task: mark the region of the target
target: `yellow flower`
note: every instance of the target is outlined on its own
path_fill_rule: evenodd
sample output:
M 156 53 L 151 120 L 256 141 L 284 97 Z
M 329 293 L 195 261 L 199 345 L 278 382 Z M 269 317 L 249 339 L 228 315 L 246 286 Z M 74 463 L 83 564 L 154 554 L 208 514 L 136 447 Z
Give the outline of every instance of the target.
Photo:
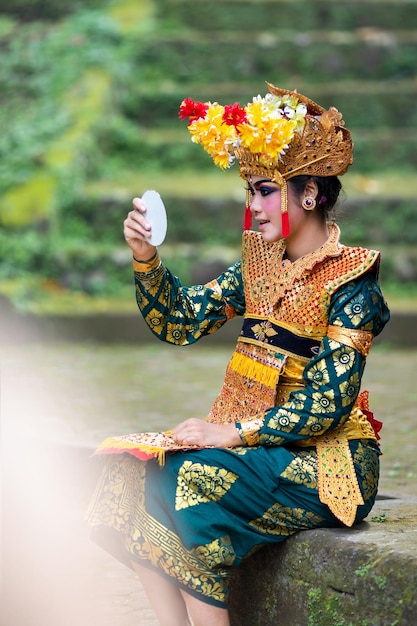
M 192 141 L 201 145 L 210 155 L 214 160 L 215 164 L 223 169 L 225 169 L 230 166 L 233 159 L 232 148 L 237 139 L 237 133 L 235 127 L 225 124 L 223 120 L 224 107 L 217 103 L 209 104 L 206 116 L 195 121 L 188 126 L 189 130 L 192 136 Z
M 297 123 L 296 120 L 288 119 L 278 116 L 268 111 L 262 102 L 255 102 L 247 106 L 247 112 L 248 122 L 239 126 L 239 130 L 241 135 L 241 144 L 252 152 L 260 155 L 262 159 L 271 162 L 276 161 L 281 153 L 288 149 L 294 134 Z
M 199 103 L 204 105 L 204 115 L 192 120 L 188 126 L 193 142 L 202 145 L 213 159 L 216 165 L 223 169 L 230 167 L 235 159 L 234 150 L 238 145 L 248 149 L 253 153 L 258 155 L 260 163 L 269 166 L 276 163 L 281 155 L 288 149 L 296 132 L 301 133 L 304 127 L 307 110 L 306 106 L 298 101 L 296 97 L 287 95 L 280 97 L 268 93 L 264 98 L 258 96 L 240 110 L 239 119 L 247 119 L 241 123 L 225 123 L 231 118 L 228 114 L 229 107 L 225 107 L 216 103 Z

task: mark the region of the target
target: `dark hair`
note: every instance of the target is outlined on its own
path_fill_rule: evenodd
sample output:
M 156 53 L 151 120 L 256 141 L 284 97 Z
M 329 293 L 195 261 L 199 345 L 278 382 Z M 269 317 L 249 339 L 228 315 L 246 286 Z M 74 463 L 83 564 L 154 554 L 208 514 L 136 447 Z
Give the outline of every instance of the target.
M 316 209 L 323 218 L 328 219 L 334 208 L 338 199 L 342 186 L 337 176 L 322 177 L 305 175 L 299 175 L 288 180 L 298 198 L 301 198 L 306 186 L 306 183 L 311 179 L 316 182 L 318 189 L 317 202 Z

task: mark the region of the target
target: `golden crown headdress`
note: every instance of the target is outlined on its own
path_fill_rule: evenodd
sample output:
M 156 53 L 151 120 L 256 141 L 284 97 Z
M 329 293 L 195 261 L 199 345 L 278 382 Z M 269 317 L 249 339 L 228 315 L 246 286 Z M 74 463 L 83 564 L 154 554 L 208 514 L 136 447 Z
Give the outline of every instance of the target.
M 245 179 L 250 175 L 261 175 L 278 183 L 281 187 L 282 198 L 281 203 L 283 213 L 287 213 L 287 180 L 295 175 L 306 174 L 313 176 L 335 176 L 343 174 L 352 162 L 352 142 L 350 132 L 345 128 L 341 113 L 333 106 L 327 110 L 308 98 L 296 92 L 278 88 L 267 82 L 269 93 L 263 97 L 259 96 L 253 98 L 252 102 L 240 107 L 239 103 L 224 106 L 214 102 L 195 102 L 187 97 L 181 104 L 179 115 L 182 119 L 189 118 L 188 127 L 193 142 L 200 144 L 210 155 L 216 165 L 223 169 L 229 168 L 237 159 L 240 167 L 240 175 Z

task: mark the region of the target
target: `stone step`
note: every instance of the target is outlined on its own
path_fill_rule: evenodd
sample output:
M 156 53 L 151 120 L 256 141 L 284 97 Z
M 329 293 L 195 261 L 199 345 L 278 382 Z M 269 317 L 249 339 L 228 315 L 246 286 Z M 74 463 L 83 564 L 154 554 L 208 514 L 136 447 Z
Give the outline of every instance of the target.
M 342 112 L 347 126 L 353 129 L 358 128 L 370 131 L 376 129 L 393 128 L 397 130 L 402 128 L 417 129 L 417 113 L 414 105 L 417 93 L 416 83 L 414 79 L 404 80 L 377 81 L 347 80 L 343 79 L 324 83 L 290 79 L 278 83 L 273 75 L 264 78 L 284 88 L 295 89 L 307 95 L 325 107 L 334 106 Z M 166 138 L 171 136 L 177 141 L 179 136 L 184 134 L 176 122 L 180 104 L 185 97 L 203 101 L 215 101 L 225 104 L 236 102 L 243 104 L 250 101 L 258 94 L 263 95 L 268 91 L 263 78 L 249 81 L 224 81 L 215 83 L 199 84 L 193 81 L 188 87 L 178 82 L 154 81 L 145 82 L 133 87 L 121 102 L 122 109 L 129 118 L 141 127 L 147 127 L 149 133 L 154 133 L 163 126 Z
M 240 181 L 236 170 L 236 194 L 241 197 L 233 197 L 233 190 L 225 191 L 223 198 L 198 193 L 198 181 L 194 177 L 190 177 L 190 186 L 196 185 L 197 189 L 187 197 L 158 188 L 164 199 L 169 219 L 169 242 L 174 243 L 206 243 L 215 241 L 217 245 L 227 245 L 233 241 L 239 246 L 243 215 L 244 197 L 244 185 Z M 416 257 L 417 222 L 414 218 L 415 214 L 415 202 L 413 198 L 365 194 L 354 196 L 348 193 L 346 199 L 342 193 L 338 215 L 338 221 L 343 228 L 344 242 L 351 245 L 366 241 L 366 245 L 377 247 L 383 246 L 414 250 Z M 100 197 L 94 193 L 92 197 L 78 198 L 76 204 L 61 216 L 61 228 L 71 236 L 71 224 L 77 228 L 77 217 L 81 223 L 88 223 L 89 233 L 95 233 L 98 250 L 103 241 L 118 243 L 123 211 L 128 209 L 130 198 L 111 194 Z M 86 252 L 82 244 L 79 249 L 86 257 Z M 103 253 L 108 255 L 108 250 L 103 246 Z M 218 227 L 220 220 L 222 225 L 220 233 Z
M 151 130 L 144 130 L 132 123 L 127 134 L 125 127 L 109 125 L 101 130 L 100 142 L 106 145 L 107 154 L 117 154 L 120 163 L 124 159 L 126 168 L 130 168 L 134 162 L 138 170 L 153 170 L 157 167 L 162 170 L 174 172 L 183 170 L 198 169 L 202 171 L 213 169 L 213 161 L 202 148 L 197 149 L 191 141 L 185 125 L 174 130 L 154 129 L 154 123 L 158 124 L 148 106 L 140 119 L 142 124 L 151 128 Z M 355 170 L 363 174 L 385 170 L 397 170 L 399 163 L 407 163 L 408 169 L 415 169 L 417 165 L 417 133 L 413 130 L 383 128 L 354 134 L 355 152 Z M 173 111 L 171 125 L 176 124 Z
M 278 32 L 262 36 L 252 32 L 241 32 L 239 36 L 216 38 L 205 37 L 197 30 L 191 37 L 182 35 L 153 37 L 145 48 L 138 52 L 137 63 L 140 70 L 141 81 L 166 79 L 166 68 L 175 68 L 175 79 L 182 83 L 209 82 L 235 80 L 237 75 L 242 80 L 253 80 L 259 76 L 274 77 L 276 83 L 292 82 L 301 76 L 314 76 L 315 81 L 338 80 L 342 75 L 345 80 L 357 78 L 373 80 L 384 80 L 414 77 L 417 43 L 415 35 L 403 42 L 393 34 L 370 37 L 360 37 L 356 35 L 342 35 L 338 38 L 329 33 L 320 40 L 314 40 L 310 33 Z
M 222 2 L 207 2 L 203 0 L 156 0 L 157 14 L 161 21 L 180 24 L 203 31 L 220 30 L 245 30 L 249 25 L 251 30 L 266 30 L 278 27 L 283 30 L 292 29 L 299 31 L 317 29 L 352 29 L 362 27 L 385 29 L 415 27 L 417 20 L 417 3 L 413 0 L 367 0 L 363 1 L 335 0 L 254 0 L 226 0 Z

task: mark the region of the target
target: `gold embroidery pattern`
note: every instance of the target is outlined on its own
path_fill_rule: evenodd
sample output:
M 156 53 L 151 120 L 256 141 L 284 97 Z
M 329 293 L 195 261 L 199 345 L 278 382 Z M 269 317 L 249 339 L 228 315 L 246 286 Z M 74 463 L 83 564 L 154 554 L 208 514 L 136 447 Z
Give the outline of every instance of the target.
M 152 296 L 155 296 L 158 291 L 160 284 L 160 278 L 158 275 L 157 277 L 147 278 L 141 280 L 145 290 Z
M 350 414 L 349 418 L 340 428 L 339 433 L 341 430 L 348 440 L 361 439 L 370 439 L 376 441 L 376 436 L 369 420 L 356 403 Z M 317 437 L 311 437 L 297 442 L 293 445 L 304 447 L 316 446 L 318 439 Z M 335 431 L 328 431 L 328 436 L 330 436 Z
M 365 503 L 360 491 L 347 438 L 342 432 L 333 432 L 318 438 L 316 443 L 317 449 L 319 493 L 320 501 L 328 506 L 334 515 L 347 526 L 352 526 L 355 521 L 357 506 Z
M 246 231 L 243 240 L 243 258 L 242 269 L 245 287 L 246 315 L 274 316 L 279 323 L 287 323 L 303 335 L 318 338 L 325 336 L 328 323 L 328 307 L 331 296 L 338 288 L 353 278 L 361 275 L 378 262 L 379 252 L 360 248 L 348 248 L 339 243 L 340 230 L 336 224 L 329 224 L 329 238 L 322 248 L 292 263 L 283 259 L 285 248 L 285 240 L 271 244 L 264 242 L 260 234 L 252 231 Z M 364 314 L 364 303 L 357 302 L 349 311 L 350 317 L 354 319 Z M 279 311 L 276 307 L 279 300 Z
M 135 290 L 136 292 L 136 297 L 137 301 L 142 307 L 146 307 L 149 303 L 149 299 L 145 294 L 140 291 L 137 285 L 136 286 Z
M 256 338 L 260 341 L 265 341 L 269 337 L 274 336 L 278 334 L 272 326 L 271 321 L 266 320 L 252 326 L 252 330 Z
M 248 451 L 248 448 L 244 446 L 239 446 L 230 449 L 234 454 L 242 456 L 246 455 Z
M 224 563 L 225 566 L 232 566 L 236 557 L 229 536 L 225 536 L 218 539 L 216 539 L 210 543 L 191 550 L 191 553 L 195 555 L 198 560 L 204 562 L 208 569 L 215 569 L 219 563 Z
M 212 598 L 221 602 L 225 602 L 228 592 L 228 586 L 230 575 L 229 568 L 219 567 L 224 558 L 228 565 L 232 565 L 235 559 L 235 554 L 228 537 L 223 537 L 204 546 L 200 546 L 196 549 L 187 550 L 177 535 L 164 526 L 142 509 L 137 517 L 136 533 L 130 536 L 130 542 L 127 548 L 130 553 L 137 558 L 147 560 L 155 567 L 160 569 L 169 576 L 189 588 L 199 592 L 204 596 Z M 215 571 L 214 576 L 210 570 Z M 214 563 L 218 567 L 213 567 Z
M 360 442 L 359 442 L 353 458 L 355 464 L 357 464 L 361 467 L 362 483 L 363 496 L 366 501 L 376 493 L 378 486 L 378 477 L 379 473 L 378 470 L 379 464 L 378 457 L 378 453 L 374 451 L 371 451 Z
M 175 507 L 177 511 L 191 507 L 209 501 L 219 501 L 231 487 L 238 477 L 237 475 L 222 468 L 214 466 L 204 465 L 187 460 L 183 464 L 178 471 Z
M 263 419 L 255 419 L 245 422 L 238 423 L 237 427 L 239 435 L 244 444 L 250 447 L 259 444 L 259 436 L 258 432 L 263 425 Z
M 316 455 L 312 452 L 300 450 L 294 459 L 281 474 L 280 476 L 290 481 L 307 487 L 313 489 L 317 489 L 317 464 Z
M 134 258 L 132 261 L 134 272 L 138 274 L 139 278 L 145 277 L 156 274 L 161 267 L 161 261 L 160 257 L 158 253 L 156 253 L 153 258 L 147 261 L 138 261 Z
M 322 432 L 327 430 L 333 424 L 333 420 L 330 418 L 321 417 L 318 419 L 312 416 L 313 417 L 309 417 L 304 426 L 300 429 L 299 434 L 306 438 L 315 437 L 317 440 L 317 436 Z
M 167 340 L 173 343 L 182 343 L 185 337 L 184 328 L 182 324 L 178 324 L 174 325 L 170 323 L 167 327 Z
M 90 525 L 103 524 L 121 532 L 125 536 L 127 552 L 134 558 L 146 559 L 155 567 L 159 568 L 170 577 L 209 598 L 213 598 L 224 603 L 228 594 L 230 574 L 228 566 L 233 565 L 236 556 L 228 536 L 220 537 L 208 544 L 189 549 L 184 546 L 178 535 L 159 522 L 146 512 L 144 499 L 145 487 L 145 478 L 148 464 L 140 462 L 127 455 L 118 458 L 116 462 L 108 463 L 97 486 L 96 495 L 90 505 L 88 515 Z
M 300 310 L 308 306 L 309 303 L 316 295 L 314 286 L 304 285 L 303 289 L 298 288 L 295 294 L 294 301 L 294 306 L 296 310 Z
M 121 459 L 108 463 L 97 485 L 95 496 L 92 500 L 87 515 L 91 524 L 105 524 L 114 528 L 118 531 L 124 532 L 129 521 L 132 506 L 143 504 L 146 467 L 145 463 L 138 463 L 131 458 L 122 457 Z
M 326 365 L 324 361 L 318 361 L 309 368 L 307 374 L 308 379 L 319 386 L 326 385 L 330 382 L 330 377 Z
M 135 278 L 140 281 L 145 289 L 153 296 L 157 293 L 164 273 L 164 269 L 158 255 L 150 264 L 145 263 L 133 262 L 133 266 L 135 271 Z
M 157 309 L 153 308 L 150 312 L 145 318 L 146 323 L 150 326 L 155 333 L 161 334 L 163 330 L 163 324 L 164 320 L 163 316 Z
M 248 415 L 254 416 L 265 411 L 275 404 L 276 389 L 281 371 L 285 363 L 285 358 L 263 346 L 259 346 L 255 344 L 239 342 L 227 368 L 223 385 L 206 419 L 209 421 L 218 423 L 247 421 Z
M 282 408 L 272 417 L 269 420 L 267 424 L 268 427 L 274 430 L 280 430 L 283 432 L 291 432 L 300 421 L 300 417 L 298 413 L 294 413 L 286 409 Z
M 299 530 L 309 529 L 316 526 L 322 522 L 323 518 L 313 513 L 300 508 L 290 508 L 276 503 L 271 507 L 260 517 L 250 522 L 250 525 L 255 528 L 260 532 L 267 534 L 278 536 L 288 536 Z
M 205 284 L 206 287 L 211 289 L 215 292 L 217 296 L 222 297 L 222 289 L 217 280 L 215 279 Z M 232 319 L 238 315 L 234 307 L 230 304 L 226 304 L 225 311 L 226 316 L 228 320 Z M 226 283 L 227 286 L 227 280 Z
M 334 326 L 330 325 L 327 331 L 327 336 L 331 339 L 339 343 L 352 347 L 364 356 L 368 355 L 371 348 L 373 336 L 371 332 Z
M 324 414 L 335 411 L 334 396 L 334 391 L 331 389 L 327 389 L 324 393 L 317 391 L 312 394 L 312 412 L 320 414 Z
M 258 305 L 262 306 L 265 300 L 268 300 L 267 295 L 268 297 L 269 293 L 270 286 L 269 279 L 263 276 L 254 282 L 251 288 L 251 295 L 253 299 Z
M 360 387 L 359 373 L 357 372 L 349 378 L 350 379 L 344 382 L 339 385 L 342 401 L 342 406 L 349 406 L 357 395 Z
M 347 346 L 342 346 L 338 349 L 338 344 L 332 340 L 329 340 L 329 347 L 334 351 L 333 356 L 333 362 L 335 370 L 336 376 L 339 377 L 343 376 L 352 366 L 354 361 L 355 355 L 351 348 Z
M 344 311 L 351 320 L 354 326 L 359 326 L 368 313 L 369 315 L 369 309 L 363 294 L 358 294 L 355 298 L 344 307 Z

